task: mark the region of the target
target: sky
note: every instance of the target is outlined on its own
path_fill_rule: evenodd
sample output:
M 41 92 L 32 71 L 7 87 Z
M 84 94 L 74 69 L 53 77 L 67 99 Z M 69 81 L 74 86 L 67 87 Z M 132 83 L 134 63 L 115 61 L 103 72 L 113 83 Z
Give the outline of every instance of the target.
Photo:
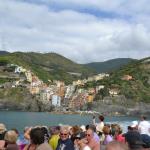
M 54 52 L 64 56 L 78 63 L 100 62 L 116 58 L 131 58 L 140 59 L 150 56 L 150 9 L 149 0 L 0 0 L 0 50 L 6 50 L 10 52 L 20 51 L 27 52 L 39 52 L 43 53 Z

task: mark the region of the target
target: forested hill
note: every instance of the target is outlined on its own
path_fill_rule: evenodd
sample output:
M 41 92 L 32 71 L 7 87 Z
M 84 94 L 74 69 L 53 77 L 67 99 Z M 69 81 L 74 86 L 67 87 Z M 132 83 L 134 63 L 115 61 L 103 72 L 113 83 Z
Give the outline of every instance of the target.
M 129 64 L 128 65 L 113 73 L 110 79 L 111 84 L 112 82 L 112 86 L 114 85 L 118 85 L 119 88 L 120 86 L 120 93 L 124 95 L 129 99 L 135 100 L 137 102 L 146 102 L 150 103 L 150 57 L 146 58 L 145 58 L 133 63 Z M 128 81 L 126 80 L 124 80 L 125 75 L 128 75 L 132 77 L 132 79 Z
M 0 55 L 0 62 L 7 63 L 5 64 L 9 63 L 18 64 L 16 65 L 22 66 L 27 69 L 29 69 L 33 72 L 41 79 L 46 82 L 48 79 L 55 80 L 62 80 L 68 82 L 68 83 L 74 80 L 79 78 L 83 78 L 89 75 L 91 75 L 95 72 L 93 70 L 89 68 L 84 66 L 85 65 L 78 64 L 58 54 L 54 53 L 44 53 L 46 54 L 30 52 L 26 53 L 20 52 L 13 52 L 15 53 L 11 53 L 4 55 Z
M 104 85 L 105 87 L 105 89 L 99 92 L 101 93 L 97 94 L 101 97 L 109 96 L 109 90 L 111 89 L 117 91 L 117 93 L 120 95 L 124 95 L 129 101 L 127 102 L 130 102 L 134 104 L 136 102 L 145 102 L 150 103 L 150 57 L 135 61 L 137 62 L 134 62 L 130 63 L 125 66 L 121 68 L 116 71 L 111 72 L 109 78 L 108 78 L 104 80 L 100 80 L 95 83 L 95 82 L 86 84 L 86 87 L 91 87 L 100 85 Z
M 25 52 L 18 52 L 10 53 L 6 51 L 0 51 L 0 62 L 14 64 L 18 64 L 16 65 L 22 66 L 27 69 L 29 69 L 45 82 L 49 81 L 48 80 L 48 79 L 53 80 L 62 80 L 66 82 L 66 83 L 70 83 L 74 80 L 83 79 L 93 75 L 97 73 L 106 72 L 111 72 L 118 69 L 123 66 L 135 60 L 126 58 L 121 58 L 110 60 L 105 62 L 101 62 L 85 64 L 78 64 L 72 61 L 71 60 L 60 55 L 55 53 L 45 53 Z
M 93 69 L 98 73 L 106 72 L 109 73 L 113 71 L 118 70 L 119 68 L 124 66 L 130 63 L 130 62 L 134 62 L 136 61 L 135 59 L 127 58 L 118 58 L 116 59 L 112 59 L 107 61 L 101 62 L 95 62 L 86 64 L 84 65 Z
M 9 52 L 0 50 L 0 55 L 4 55 L 9 54 Z

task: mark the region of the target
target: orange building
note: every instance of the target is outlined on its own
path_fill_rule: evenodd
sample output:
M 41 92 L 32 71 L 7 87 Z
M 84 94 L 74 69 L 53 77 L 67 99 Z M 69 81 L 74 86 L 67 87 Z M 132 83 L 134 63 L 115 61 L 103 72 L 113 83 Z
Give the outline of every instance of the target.
M 88 95 L 87 100 L 87 102 L 93 102 L 94 98 L 94 95 Z

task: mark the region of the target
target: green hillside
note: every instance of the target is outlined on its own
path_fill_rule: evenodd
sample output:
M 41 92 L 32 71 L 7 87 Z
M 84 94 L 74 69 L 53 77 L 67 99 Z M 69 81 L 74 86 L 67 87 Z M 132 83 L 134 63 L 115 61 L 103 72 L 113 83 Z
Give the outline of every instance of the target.
M 108 78 L 104 80 L 99 80 L 98 82 L 94 83 L 89 83 L 85 86 L 89 86 L 93 84 L 94 86 L 97 85 L 105 85 L 105 89 L 100 91 L 99 93 L 102 97 L 107 96 L 108 96 L 108 89 L 112 89 L 114 88 L 119 90 L 119 95 L 123 95 L 129 100 L 133 102 L 145 102 L 150 103 L 150 57 L 137 61 L 138 62 L 133 62 L 125 66 L 118 70 L 111 73 L 109 78 Z M 132 79 L 127 81 L 128 80 L 123 80 L 124 75 L 128 75 L 132 76 Z
M 10 54 L 2 55 L 0 57 L 0 63 L 11 63 L 19 65 L 31 70 L 33 72 L 41 79 L 46 82 L 49 80 L 47 79 L 54 80 L 63 80 L 67 82 L 65 83 L 69 83 L 73 80 L 75 80 L 80 77 L 76 75 L 73 73 L 77 73 L 81 74 L 80 78 L 84 77 L 89 76 L 87 75 L 93 74 L 94 71 L 91 69 L 82 65 L 75 63 L 72 61 L 62 56 L 55 53 L 48 53 L 44 54 L 31 52 L 27 53 L 19 52 L 15 52 Z
M 135 59 L 127 58 L 118 58 L 116 59 L 112 59 L 107 61 L 101 62 L 96 62 L 85 64 L 85 66 L 89 67 L 95 70 L 96 70 L 97 73 L 107 72 L 107 73 L 117 70 L 121 67 L 122 67 L 128 64 L 128 63 L 136 61 Z
M 4 55 L 9 54 L 9 52 L 1 50 L 0 51 L 0 55 Z

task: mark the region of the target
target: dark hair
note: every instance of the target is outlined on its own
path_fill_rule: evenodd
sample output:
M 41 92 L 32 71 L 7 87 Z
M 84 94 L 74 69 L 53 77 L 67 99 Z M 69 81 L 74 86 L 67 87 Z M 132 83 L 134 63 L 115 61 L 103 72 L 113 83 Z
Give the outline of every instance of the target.
M 76 134 L 75 135 L 74 139 L 79 139 L 80 140 L 86 137 L 86 134 L 84 132 L 80 132 Z
M 85 126 L 86 130 L 88 130 L 89 126 L 89 124 Z
M 144 144 L 142 140 L 142 138 L 139 132 L 135 131 L 129 131 L 131 132 L 127 132 L 125 135 L 125 140 L 126 140 L 128 144 L 131 149 L 135 149 L 142 148 Z
M 104 116 L 100 115 L 99 118 L 100 121 L 104 121 Z
M 60 130 L 60 126 L 56 126 L 55 130 L 56 128 L 56 130 Z
M 42 126 L 41 129 L 44 134 L 44 141 L 48 141 L 49 137 L 50 137 L 49 132 L 47 128 L 48 127 Z
M 145 121 L 147 118 L 146 116 L 142 116 L 142 117 Z
M 104 126 L 103 129 L 103 133 L 107 135 L 110 134 L 110 127 L 106 126 Z
M 44 143 L 44 132 L 40 129 L 42 128 L 34 128 L 32 129 L 31 129 L 30 133 L 30 137 L 33 144 L 39 144 L 37 145 Z
M 91 124 L 86 126 L 86 130 L 90 129 L 94 132 L 96 132 L 96 126 Z
M 130 126 L 129 125 L 127 129 L 129 130 L 133 130 L 134 129 Z
M 16 134 L 19 134 L 19 131 L 15 128 L 10 129 L 14 131 L 15 131 Z

